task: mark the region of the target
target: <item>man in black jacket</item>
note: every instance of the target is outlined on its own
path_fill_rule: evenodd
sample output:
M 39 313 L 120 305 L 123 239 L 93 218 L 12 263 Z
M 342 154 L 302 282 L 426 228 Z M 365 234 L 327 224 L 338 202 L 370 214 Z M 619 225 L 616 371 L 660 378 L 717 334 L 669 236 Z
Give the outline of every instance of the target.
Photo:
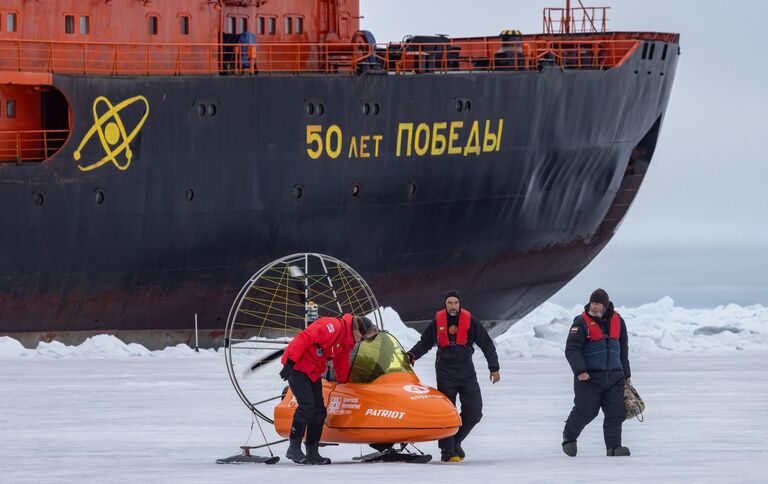
M 567 420 L 563 434 L 562 450 L 569 456 L 575 456 L 577 452 L 577 439 L 586 425 L 594 419 L 601 407 L 604 414 L 603 432 L 608 456 L 629 456 L 630 452 L 628 448 L 621 445 L 622 424 L 625 418 L 626 410 L 623 398 L 625 384 L 629 384 L 631 374 L 628 358 L 628 339 L 626 325 L 610 301 L 607 293 L 602 289 L 596 289 L 591 295 L 589 304 L 585 306 L 583 313 L 575 318 L 567 339 L 565 353 L 574 375 L 574 406 Z
M 440 440 L 441 460 L 445 462 L 460 462 L 465 456 L 461 443 L 482 417 L 482 398 L 472 359 L 475 343 L 480 347 L 488 363 L 490 374 L 490 381 L 495 384 L 500 380 L 498 359 L 493 341 L 483 326 L 466 310 L 461 307 L 461 297 L 458 291 L 452 290 L 445 295 L 444 309 L 437 313 L 435 318 L 423 332 L 420 339 L 408 353 L 412 364 L 438 344 L 436 363 L 437 388 L 455 404 L 457 395 L 460 395 L 462 425 L 454 436 Z

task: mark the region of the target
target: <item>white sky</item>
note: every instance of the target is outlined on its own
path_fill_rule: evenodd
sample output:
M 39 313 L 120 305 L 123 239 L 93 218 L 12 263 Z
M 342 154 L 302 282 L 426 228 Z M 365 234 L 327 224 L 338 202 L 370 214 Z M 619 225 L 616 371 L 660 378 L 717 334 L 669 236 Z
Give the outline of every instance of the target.
M 768 303 L 768 195 L 764 189 L 768 181 L 768 156 L 764 145 L 768 136 L 768 96 L 766 92 L 768 63 L 763 52 L 765 23 L 768 18 L 768 3 L 755 0 L 732 1 L 604 0 L 586 5 L 610 6 L 609 30 L 642 30 L 680 33 L 682 53 L 671 98 L 655 157 L 640 193 L 616 237 L 594 263 L 553 299 L 567 305 L 585 299 L 595 286 L 604 286 L 618 304 L 639 304 L 670 295 L 679 303 L 691 306 L 711 306 L 733 302 L 743 304 Z M 400 40 L 405 34 L 494 35 L 504 29 L 513 28 L 529 32 L 541 32 L 541 13 L 544 6 L 563 7 L 565 1 L 443 0 L 361 0 L 362 27 L 372 31 L 379 42 Z

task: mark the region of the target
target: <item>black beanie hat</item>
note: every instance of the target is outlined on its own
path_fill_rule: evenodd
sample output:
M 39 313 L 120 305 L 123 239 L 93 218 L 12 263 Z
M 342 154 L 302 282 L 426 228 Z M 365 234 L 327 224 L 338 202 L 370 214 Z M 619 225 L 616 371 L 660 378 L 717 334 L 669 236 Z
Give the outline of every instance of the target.
M 591 303 L 593 302 L 602 304 L 607 307 L 609 304 L 609 297 L 607 293 L 604 289 L 598 288 L 591 294 L 589 302 Z
M 444 300 L 446 300 L 450 297 L 455 297 L 461 301 L 461 293 L 457 290 L 449 290 L 445 295 Z

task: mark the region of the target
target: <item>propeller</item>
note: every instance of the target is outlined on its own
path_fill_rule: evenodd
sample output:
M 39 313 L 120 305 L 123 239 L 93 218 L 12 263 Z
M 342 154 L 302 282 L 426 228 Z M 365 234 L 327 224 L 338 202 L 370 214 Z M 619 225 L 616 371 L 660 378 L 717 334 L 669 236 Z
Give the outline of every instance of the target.
M 281 357 L 285 351 L 285 349 L 280 349 L 270 354 L 259 360 L 258 360 L 247 366 L 243 372 L 243 377 L 248 377 L 258 370 L 258 369 L 272 361 Z

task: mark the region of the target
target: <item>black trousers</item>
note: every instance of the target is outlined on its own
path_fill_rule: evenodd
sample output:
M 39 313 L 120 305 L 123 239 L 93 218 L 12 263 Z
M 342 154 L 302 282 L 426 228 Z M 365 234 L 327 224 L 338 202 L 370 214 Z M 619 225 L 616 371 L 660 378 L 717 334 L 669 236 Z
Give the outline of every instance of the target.
M 455 435 L 438 441 L 441 452 L 446 453 L 452 452 L 456 443 L 460 444 L 467 436 L 475 425 L 482 419 L 482 398 L 480 388 L 475 374 L 459 379 L 443 375 L 438 370 L 437 379 L 437 389 L 444 394 L 455 404 L 457 396 L 460 398 L 461 406 L 461 410 L 460 414 L 462 421 L 462 425 Z
M 313 382 L 307 375 L 294 369 L 288 380 L 289 386 L 297 401 L 298 407 L 293 418 L 290 436 L 291 439 L 301 438 L 306 431 L 306 443 L 312 444 L 320 441 L 323 425 L 327 414 L 323 399 L 321 378 Z
M 591 379 L 583 382 L 574 377 L 574 406 L 566 422 L 563 435 L 564 441 L 570 441 L 577 440 L 584 428 L 597 416 L 601 407 L 604 415 L 603 430 L 605 443 L 607 450 L 621 445 L 622 435 L 622 425 L 626 415 L 626 409 L 623 397 L 624 387 L 624 379 L 609 383 L 599 378 Z

